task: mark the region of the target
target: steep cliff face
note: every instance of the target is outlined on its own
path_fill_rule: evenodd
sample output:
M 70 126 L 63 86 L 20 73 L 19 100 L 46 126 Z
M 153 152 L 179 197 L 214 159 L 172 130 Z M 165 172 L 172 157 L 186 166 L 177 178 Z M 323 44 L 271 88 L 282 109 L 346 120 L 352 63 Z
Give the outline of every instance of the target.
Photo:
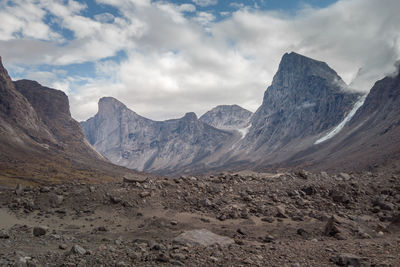
M 81 123 L 84 132 L 91 144 L 101 153 L 114 163 L 138 170 L 149 171 L 166 174 L 179 172 L 189 165 L 194 166 L 200 164 L 203 159 L 220 149 L 233 135 L 227 132 L 219 130 L 200 121 L 194 113 L 188 113 L 180 119 L 161 121 L 152 121 L 137 114 L 115 99 L 108 96 L 99 100 L 99 111 L 93 118 Z
M 17 91 L 7 71 L 2 64 L 1 57 L 0 58 L 0 121 L 1 119 L 0 128 L 5 132 L 1 137 L 4 142 L 15 141 L 23 142 L 23 136 L 20 132 L 34 136 L 38 142 L 47 142 L 54 141 L 51 135 L 44 126 L 42 122 L 32 106 L 26 98 L 21 93 Z
M 58 148 L 63 150 L 81 154 L 83 155 L 96 157 L 102 159 L 103 157 L 98 153 L 88 144 L 82 131 L 79 123 L 71 117 L 68 98 L 66 94 L 62 91 L 42 86 L 37 81 L 23 80 L 15 81 L 14 83 L 16 90 L 20 92 L 29 102 L 45 127 L 51 135 Z
M 247 169 L 265 165 L 285 162 L 299 152 L 313 146 L 316 141 L 338 125 L 353 108 L 360 95 L 351 91 L 338 75 L 325 63 L 294 53 L 284 55 L 271 85 L 265 93 L 262 105 L 254 114 L 237 106 L 219 106 L 206 113 L 198 120 L 195 114 L 188 114 L 182 119 L 157 122 L 141 117 L 113 98 L 100 99 L 98 114 L 82 124 L 86 136 L 97 150 L 113 162 L 130 168 L 161 173 L 177 173 L 184 170 L 202 170 Z
M 237 105 L 220 105 L 203 114 L 200 118 L 201 121 L 210 125 L 216 128 L 226 130 L 232 130 L 243 129 L 249 126 L 251 117 L 253 113 Z
M 11 183 L 21 182 L 38 183 L 45 181 L 57 182 L 76 179 L 112 179 L 131 171 L 111 164 L 100 154 L 94 150 L 83 135 L 80 125 L 70 115 L 68 97 L 62 92 L 57 90 L 44 87 L 33 81 L 24 80 L 13 83 L 0 61 L 0 178 L 2 182 Z
M 333 127 L 339 123 L 351 109 L 360 95 L 346 90 L 347 86 L 337 74 L 326 63 L 314 60 L 292 52 L 283 56 L 277 72 L 270 87 L 266 90 L 262 104 L 251 119 L 252 126 L 242 144 L 247 150 L 260 151 L 264 153 L 271 153 L 278 150 L 296 139 L 316 136 Z
M 398 72 L 396 75 L 389 76 L 375 83 L 375 84 L 366 98 L 364 103 L 349 122 L 342 130 L 339 134 L 332 138 L 311 148 L 301 152 L 293 157 L 292 164 L 308 166 L 310 169 L 355 170 L 374 169 L 379 166 L 385 166 L 385 168 L 400 168 L 400 76 Z

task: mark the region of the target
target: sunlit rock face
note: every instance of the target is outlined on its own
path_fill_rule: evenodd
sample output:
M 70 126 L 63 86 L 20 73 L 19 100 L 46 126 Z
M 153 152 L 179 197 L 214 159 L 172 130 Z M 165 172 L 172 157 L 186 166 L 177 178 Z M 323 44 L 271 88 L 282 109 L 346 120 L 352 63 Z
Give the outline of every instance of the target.
M 231 130 L 242 129 L 248 127 L 250 123 L 251 117 L 253 113 L 237 105 L 220 105 L 210 110 L 200 117 L 200 120 L 216 128 L 220 129 Z
M 195 113 L 187 113 L 183 118 L 164 121 L 154 121 L 138 115 L 116 99 L 110 97 L 106 97 L 99 100 L 99 111 L 93 118 L 81 123 L 83 130 L 89 141 L 96 149 L 114 163 L 137 170 L 168 174 L 179 170 L 183 172 L 188 165 L 193 169 L 204 164 L 202 160 L 216 152 L 234 137 L 232 133 L 217 129 L 199 120 Z

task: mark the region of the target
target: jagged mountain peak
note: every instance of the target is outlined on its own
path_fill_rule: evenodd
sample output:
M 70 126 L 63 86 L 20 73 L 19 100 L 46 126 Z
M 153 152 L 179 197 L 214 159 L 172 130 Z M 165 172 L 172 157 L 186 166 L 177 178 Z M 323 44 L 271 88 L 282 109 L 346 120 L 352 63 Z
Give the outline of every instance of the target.
M 284 54 L 279 65 L 278 71 L 274 77 L 273 83 L 277 83 L 279 82 L 281 86 L 288 87 L 299 78 L 305 78 L 313 76 L 322 78 L 332 83 L 336 83 L 342 87 L 347 87 L 347 86 L 333 69 L 328 66 L 325 62 L 316 60 L 299 54 L 294 52 Z
M 5 86 L 10 86 L 12 87 L 11 83 L 12 85 L 11 78 L 9 76 L 7 71 L 4 66 L 2 62 L 2 59 L 0 55 L 0 82 L 4 83 L 7 85 Z
M 280 64 L 280 66 L 287 66 L 291 64 L 296 64 L 300 63 L 310 65 L 316 67 L 329 67 L 325 62 L 314 59 L 300 54 L 295 52 L 291 52 L 289 53 L 285 53 L 282 57 Z
M 190 121 L 196 121 L 198 120 L 197 115 L 193 112 L 187 112 L 182 119 Z
M 253 113 L 237 105 L 220 105 L 215 107 L 201 116 L 200 120 L 216 128 L 227 130 L 238 129 L 243 128 L 248 126 L 250 119 Z
M 244 141 L 244 147 L 252 147 L 256 150 L 263 146 L 263 151 L 268 153 L 280 150 L 284 146 L 299 138 L 311 138 L 337 125 L 352 108 L 359 95 L 342 89 L 347 86 L 336 72 L 323 62 L 306 57 L 293 52 L 284 55 L 272 83 L 265 92 L 262 105 L 253 116 L 251 121 L 252 125 Z
M 103 97 L 99 99 L 98 104 L 98 111 L 97 116 L 103 117 L 107 117 L 111 114 L 115 114 L 120 113 L 125 110 L 126 111 L 127 111 L 133 115 L 138 116 L 135 112 L 128 109 L 127 106 L 117 99 L 113 97 Z
M 118 108 L 124 107 L 126 108 L 125 104 L 124 104 L 120 101 L 117 99 L 113 97 L 103 97 L 101 98 L 100 98 L 98 103 L 99 109 L 99 111 L 104 108 L 110 108 L 110 107 L 115 109 Z
M 183 169 L 192 164 L 196 164 L 222 147 L 224 142 L 229 142 L 232 134 L 219 130 L 204 123 L 199 120 L 194 112 L 189 112 L 179 119 L 174 119 L 163 121 L 155 121 L 139 116 L 117 100 L 113 98 L 102 98 L 99 102 L 102 106 L 98 113 L 93 117 L 81 123 L 84 132 L 90 143 L 101 153 L 116 164 L 139 170 L 152 171 L 163 173 L 171 173 L 179 169 Z M 115 108 L 125 107 L 119 112 L 113 112 Z

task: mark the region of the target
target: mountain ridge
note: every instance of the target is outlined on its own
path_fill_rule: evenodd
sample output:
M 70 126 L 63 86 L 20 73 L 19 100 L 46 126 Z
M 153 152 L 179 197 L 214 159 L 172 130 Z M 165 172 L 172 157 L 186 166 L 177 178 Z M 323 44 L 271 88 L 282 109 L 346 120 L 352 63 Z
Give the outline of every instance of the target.
M 217 129 L 200 121 L 195 113 L 189 112 L 180 118 L 163 121 L 154 121 L 141 116 L 128 108 L 118 100 L 111 98 L 100 98 L 99 103 L 99 111 L 95 116 L 81 123 L 84 132 L 91 144 L 101 153 L 114 163 L 141 171 L 151 171 L 164 174 L 177 173 L 178 170 L 183 170 L 189 165 L 197 166 L 202 164 L 202 160 L 220 149 L 220 143 L 231 142 L 235 135 L 229 132 Z M 118 108 L 114 109 L 116 103 Z
M 108 182 L 129 173 L 136 173 L 131 170 L 113 165 L 100 154 L 92 148 L 83 134 L 80 125 L 72 118 L 70 114 L 68 97 L 61 91 L 42 86 L 35 81 L 23 80 L 13 82 L 9 76 L 0 59 L 0 179 L 2 183 L 16 184 L 14 183 L 33 184 L 52 182 L 52 183 L 81 180 L 85 181 Z

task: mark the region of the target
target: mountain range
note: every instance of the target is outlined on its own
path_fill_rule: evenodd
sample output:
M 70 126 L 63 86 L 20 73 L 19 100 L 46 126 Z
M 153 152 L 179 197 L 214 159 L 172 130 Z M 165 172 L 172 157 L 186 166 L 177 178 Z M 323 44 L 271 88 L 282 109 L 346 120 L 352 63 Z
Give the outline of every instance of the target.
M 67 177 L 102 177 L 106 180 L 123 175 L 132 170 L 165 175 L 240 170 L 268 170 L 287 167 L 317 170 L 350 170 L 373 169 L 379 166 L 398 166 L 400 155 L 399 143 L 400 139 L 400 78 L 398 73 L 378 81 L 367 96 L 360 94 L 347 85 L 336 72 L 325 63 L 293 52 L 283 56 L 272 82 L 265 92 L 261 106 L 253 113 L 237 105 L 223 105 L 215 107 L 198 118 L 194 112 L 187 113 L 181 118 L 162 121 L 156 121 L 140 116 L 114 97 L 104 97 L 99 100 L 98 114 L 79 124 L 70 115 L 68 97 L 61 91 L 45 87 L 34 81 L 22 80 L 13 82 L 0 62 L 0 144 L 1 174 L 3 179 L 29 179 L 36 181 L 48 179 L 61 180 Z
M 393 77 L 385 78 L 394 84 L 378 82 L 367 97 L 348 86 L 335 71 L 325 63 L 291 52 L 283 56 L 272 82 L 265 92 L 262 104 L 254 114 L 236 105 L 221 105 L 207 112 L 198 119 L 194 113 L 189 113 L 180 119 L 155 122 L 145 118 L 128 109 L 125 105 L 113 98 L 102 98 L 99 102 L 99 111 L 93 118 L 81 123 L 83 130 L 89 141 L 98 151 L 114 163 L 138 170 L 163 174 L 196 173 L 227 170 L 282 168 L 287 166 L 320 169 L 324 167 L 333 169 L 342 167 L 345 157 L 348 162 L 360 161 L 359 165 L 349 163 L 350 169 L 373 164 L 373 157 L 386 158 L 379 152 L 376 157 L 366 156 L 374 151 L 366 147 L 361 141 L 368 137 L 380 143 L 386 143 L 397 151 L 398 147 L 384 137 L 376 138 L 382 128 L 392 127 L 396 128 L 398 113 L 392 99 L 398 93 L 395 89 L 389 94 L 382 94 L 383 91 L 398 84 Z M 360 126 L 367 119 L 372 120 L 368 124 L 368 135 L 362 134 Z M 364 157 L 354 157 L 355 150 L 361 154 L 365 153 Z M 350 132 L 354 134 L 352 138 L 343 136 Z M 369 106 L 374 98 L 374 107 Z M 371 119 L 372 111 L 376 119 Z

